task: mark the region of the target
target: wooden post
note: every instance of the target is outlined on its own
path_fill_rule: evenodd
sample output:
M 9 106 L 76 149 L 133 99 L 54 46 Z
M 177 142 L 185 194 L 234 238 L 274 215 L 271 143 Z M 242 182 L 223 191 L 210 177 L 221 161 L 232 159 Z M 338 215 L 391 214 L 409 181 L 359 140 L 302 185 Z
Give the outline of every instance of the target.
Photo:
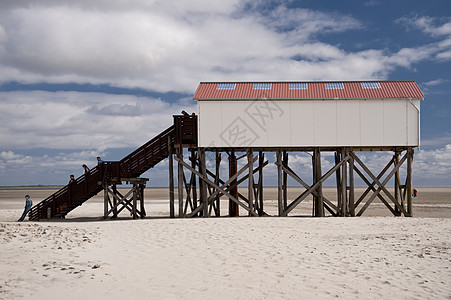
M 249 173 L 248 178 L 248 202 L 250 211 L 249 212 L 249 216 L 251 216 L 250 212 L 254 210 L 253 205 L 254 193 L 254 189 L 253 170 L 253 149 L 249 148 L 247 152 L 248 168 Z
M 183 218 L 184 216 L 184 212 L 183 201 L 184 203 L 183 194 L 183 164 L 180 162 L 178 162 L 178 189 L 179 209 L 179 217 Z M 183 149 L 181 146 L 176 148 L 177 157 L 182 161 L 183 161 Z
M 350 183 L 349 190 L 349 210 L 350 216 L 355 217 L 355 198 L 354 179 L 354 159 L 352 156 L 351 159 L 349 161 L 349 185 Z
M 397 203 L 400 203 L 403 207 L 405 206 L 403 196 L 400 192 L 400 184 L 401 186 L 400 177 L 400 173 L 399 169 L 398 169 L 395 174 L 394 183 L 394 197 Z M 396 166 L 399 162 L 399 155 L 400 155 L 399 151 L 395 151 L 394 158 L 394 162 Z M 395 204 L 395 212 L 397 216 L 401 216 L 401 211 Z
M 174 185 L 173 156 L 173 148 L 170 137 L 168 137 L 169 160 L 169 185 L 170 211 L 170 218 L 174 218 L 175 216 L 175 202 L 174 189 Z
M 285 210 L 286 209 L 288 205 L 287 190 L 287 183 L 288 177 L 286 172 L 284 170 L 283 173 L 283 181 L 282 185 L 283 191 L 283 210 Z M 282 162 L 283 166 L 287 167 L 288 165 L 288 155 L 286 151 L 283 151 L 283 155 Z
M 237 170 L 237 161 L 234 150 L 232 151 L 229 157 L 229 178 L 233 177 L 236 174 Z M 235 217 L 239 215 L 239 209 L 237 204 L 233 201 L 229 199 L 229 216 L 231 217 Z M 236 179 L 229 184 L 234 185 L 236 186 L 230 189 L 230 194 L 237 199 L 238 199 L 238 188 L 236 185 L 237 181 Z
M 208 213 L 207 192 L 207 188 L 206 183 L 204 180 L 200 180 L 199 185 L 200 183 L 200 199 L 203 204 L 203 217 L 208 217 L 209 213 Z M 206 179 L 207 175 L 206 168 L 205 151 L 205 148 L 199 148 L 198 150 L 200 165 L 200 172 Z
M 336 174 L 337 195 L 337 214 L 338 216 L 341 214 L 342 200 L 342 181 L 340 171 L 340 169 L 337 169 Z M 340 152 L 337 150 L 335 153 L 335 165 L 337 165 L 339 164 L 341 160 L 340 156 L 341 156 Z
M 109 201 L 108 190 L 108 186 L 105 182 L 104 185 L 104 219 L 107 219 L 108 215 L 108 205 Z
M 141 214 L 140 216 L 141 218 L 145 218 L 146 215 L 144 199 L 144 192 L 145 184 L 139 184 L 139 188 L 140 204 L 140 210 Z
M 259 194 L 259 216 L 263 216 L 263 173 L 264 155 L 262 151 L 260 151 L 259 154 L 259 172 Z
M 215 182 L 218 186 L 220 183 L 220 169 L 221 155 L 218 150 L 217 152 L 216 150 L 216 155 L 215 174 Z M 215 200 L 216 204 L 216 211 L 215 213 L 219 218 L 220 214 L 220 199 L 219 195 L 217 195 Z
M 113 214 L 113 218 L 116 219 L 117 217 L 118 212 L 117 211 L 117 201 L 116 197 L 113 197 L 113 207 L 114 205 Z M 115 182 L 112 187 L 113 193 L 113 194 L 117 194 L 117 187 Z
M 314 201 L 313 202 L 314 211 L 313 216 L 322 217 L 324 216 L 324 211 L 322 191 L 322 184 L 319 184 L 316 190 L 316 196 L 314 193 L 313 197 Z M 321 153 L 319 148 L 315 148 L 313 154 L 313 184 L 315 184 L 319 181 L 322 176 L 321 165 Z
M 407 196 L 407 216 L 412 217 L 413 217 L 412 196 L 412 164 L 413 160 L 414 152 L 413 148 L 408 148 L 407 153 L 408 151 L 407 160 L 407 178 L 406 182 Z
M 342 203 L 341 212 L 341 216 L 344 217 L 347 215 L 347 167 L 347 163 L 343 163 L 345 164 L 342 164 L 342 183 L 341 187 L 342 193 L 342 200 L 341 205 Z M 347 156 L 346 150 L 344 149 L 342 149 L 341 154 L 342 159 Z
M 283 203 L 283 186 L 282 188 L 283 183 L 282 168 L 282 154 L 281 150 L 278 150 L 276 154 L 277 161 L 278 177 L 278 215 L 281 216 L 284 210 Z
M 132 210 L 131 214 L 132 212 L 133 219 L 136 219 L 137 217 L 137 203 L 138 193 L 137 188 L 138 190 L 137 183 L 135 182 L 133 182 L 133 193 Z
M 192 193 L 193 209 L 196 209 L 198 205 L 197 192 L 197 183 L 196 176 L 192 176 L 191 189 Z M 191 151 L 191 164 L 192 168 L 196 169 L 196 164 L 197 156 L 196 151 L 197 150 L 193 149 Z

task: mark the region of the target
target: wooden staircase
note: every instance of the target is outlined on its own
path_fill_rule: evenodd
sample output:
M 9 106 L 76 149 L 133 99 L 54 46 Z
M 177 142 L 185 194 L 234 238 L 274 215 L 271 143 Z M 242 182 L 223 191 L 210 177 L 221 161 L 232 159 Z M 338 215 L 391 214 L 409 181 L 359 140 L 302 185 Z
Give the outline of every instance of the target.
M 62 188 L 36 205 L 29 211 L 29 220 L 36 220 L 54 218 L 63 218 L 71 211 L 102 191 L 105 185 L 116 183 L 120 183 L 122 179 L 139 177 L 142 174 L 169 156 L 170 150 L 174 143 L 179 145 L 188 144 L 195 147 L 197 143 L 197 116 L 193 115 L 188 115 L 178 116 L 174 116 L 174 125 L 170 127 L 148 142 L 128 155 L 120 161 L 109 161 L 97 166 L 78 178 L 73 182 Z

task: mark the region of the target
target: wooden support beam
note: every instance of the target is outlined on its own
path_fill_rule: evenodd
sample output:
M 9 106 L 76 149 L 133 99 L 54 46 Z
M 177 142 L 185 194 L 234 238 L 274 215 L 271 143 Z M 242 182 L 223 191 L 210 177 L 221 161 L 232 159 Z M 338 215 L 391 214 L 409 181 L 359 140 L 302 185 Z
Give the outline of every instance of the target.
M 117 208 L 117 201 L 116 197 L 113 197 L 113 208 L 114 206 L 113 214 L 113 218 L 117 218 L 117 213 L 118 215 Z M 112 187 L 113 191 L 113 193 L 116 193 L 117 191 L 117 186 L 115 182 Z
M 169 198 L 170 218 L 174 218 L 175 216 L 175 203 L 174 184 L 174 180 L 173 159 L 173 147 L 172 143 L 171 138 L 172 137 L 168 136 L 168 140 L 169 160 Z
M 351 159 L 349 161 L 349 208 L 349 214 L 350 216 L 355 217 L 355 197 L 354 178 L 354 159 L 351 155 Z
M 145 185 L 141 184 L 138 184 L 140 200 L 140 218 L 144 218 L 146 215 L 146 213 L 144 203 L 144 191 Z
M 108 215 L 108 205 L 109 201 L 108 190 L 108 186 L 105 182 L 104 185 L 104 218 L 107 219 Z
M 311 186 L 304 181 L 288 166 L 282 166 L 283 170 L 292 178 L 302 185 L 303 187 L 307 189 Z M 338 211 L 338 208 L 323 195 L 322 198 L 323 202 L 326 202 L 329 206 L 335 210 L 335 212 L 331 213 L 336 216 Z M 312 191 L 312 194 L 316 196 L 318 195 L 316 190 Z
M 248 170 L 248 196 L 249 214 L 250 217 L 250 211 L 254 211 L 253 202 L 254 196 L 254 192 L 253 187 L 254 189 L 253 170 L 254 172 L 253 164 L 254 160 L 252 147 L 247 150 Z
M 261 150 L 259 153 L 259 168 L 258 166 L 259 179 L 258 183 L 259 195 L 258 199 L 259 203 L 259 211 L 258 209 L 259 216 L 263 216 L 264 211 L 263 202 L 263 167 L 265 166 L 264 161 L 264 154 Z M 269 161 L 266 161 L 266 165 L 268 162 Z
M 230 191 L 237 186 L 243 182 L 248 179 L 248 174 L 244 176 L 238 180 L 236 180 L 238 176 L 248 168 L 248 164 L 241 169 L 233 176 L 229 178 L 227 182 L 225 182 L 208 169 L 206 170 L 208 175 L 215 179 L 215 184 L 217 178 L 219 183 L 217 185 L 221 184 L 225 190 Z M 267 160 L 260 165 L 255 169 L 253 171 L 254 175 L 257 171 L 262 173 L 262 168 L 269 164 Z M 210 202 L 213 197 L 221 197 L 223 194 L 219 191 L 214 191 L 209 197 L 208 201 Z M 248 203 L 248 199 L 244 196 L 238 192 L 237 200 L 239 197 Z M 254 163 L 259 157 L 255 156 L 253 162 Z M 196 165 L 199 166 L 199 162 L 196 162 Z M 263 190 L 263 183 L 261 188 Z M 264 160 L 264 154 L 262 160 Z
M 229 156 L 229 181 L 231 179 L 230 178 L 234 178 L 237 170 L 237 159 L 233 150 Z M 237 204 L 229 198 L 229 217 L 235 217 L 239 215 L 239 208 Z M 229 192 L 234 196 L 232 197 L 238 198 L 238 189 L 237 185 L 235 184 L 233 188 L 229 190 L 231 191 Z M 237 180 L 232 180 L 235 181 L 234 183 L 236 183 L 236 181 Z
M 293 209 L 302 201 L 309 195 L 311 194 L 313 190 L 317 189 L 317 187 L 335 172 L 336 172 L 336 170 L 340 168 L 342 164 L 347 162 L 350 158 L 350 156 L 348 155 L 342 159 L 339 163 L 332 168 L 325 174 L 314 184 L 291 203 L 289 204 L 287 208 L 282 214 L 282 216 L 287 216 L 289 212 Z
M 368 186 L 368 187 L 365 191 L 359 198 L 355 205 L 356 209 L 370 191 L 374 191 L 376 190 L 374 187 L 376 183 L 374 180 L 371 184 L 368 179 L 367 181 L 365 176 L 358 168 L 354 163 L 354 170 L 365 182 Z M 390 167 L 393 164 L 394 160 L 392 159 L 384 168 L 379 174 L 377 178 L 379 181 L 385 173 Z M 381 197 L 383 196 L 378 197 L 384 202 L 385 200 Z
M 371 191 L 374 193 L 376 192 L 376 188 L 373 186 L 377 183 L 374 182 L 370 183 L 369 181 L 359 169 L 355 166 L 354 165 L 354 169 L 356 172 L 368 186 L 364 194 L 363 193 L 357 202 L 355 208 L 362 201 L 369 191 Z M 395 215 L 397 215 L 396 214 L 395 210 L 391 207 L 387 200 L 379 193 L 377 196 L 386 207 Z M 383 175 L 386 172 L 384 171 L 378 175 L 378 179 L 380 179 Z
M 398 202 L 399 204 L 399 201 L 404 208 L 404 202 L 402 198 L 402 194 L 400 191 L 400 175 L 399 168 L 395 174 L 394 183 L 394 197 L 397 203 Z M 394 157 L 393 158 L 396 165 L 399 161 L 399 151 L 395 151 Z M 397 216 L 400 216 L 401 215 L 401 211 L 395 206 L 395 212 Z
M 313 216 L 322 217 L 324 216 L 323 198 L 322 191 L 322 184 L 319 184 L 315 191 L 315 194 L 313 194 L 313 200 L 314 198 L 313 205 L 314 209 L 313 210 Z M 321 176 L 321 153 L 319 148 L 315 148 L 313 154 L 313 182 L 314 184 L 320 180 Z
M 183 195 L 183 164 L 180 162 L 183 162 L 183 148 L 181 147 L 177 147 L 176 150 L 176 159 L 178 162 L 178 190 L 179 210 L 179 217 L 183 218 L 184 217 L 184 213 L 183 200 L 184 202 Z
M 407 154 L 401 159 L 399 163 L 395 165 L 393 169 L 387 176 L 385 180 L 381 183 L 357 156 L 352 152 L 351 153 L 351 154 L 355 160 L 376 183 L 379 186 L 375 193 L 373 194 L 367 202 L 362 208 L 357 215 L 360 216 L 373 200 L 380 192 L 380 191 L 384 191 L 384 192 L 397 207 L 406 215 L 407 213 L 404 208 L 401 207 L 394 198 L 391 194 L 385 187 L 386 184 L 391 178 L 394 174 L 404 162 L 407 158 Z
M 186 215 L 188 207 L 189 205 L 192 212 L 193 208 L 194 210 L 192 199 L 191 201 L 191 197 L 192 181 L 195 176 L 194 174 L 191 174 L 190 182 L 188 183 L 186 179 L 185 173 L 183 171 L 183 181 L 185 189 L 186 197 L 185 203 L 184 206 L 184 211 L 183 215 Z
M 220 181 L 220 169 L 221 157 L 221 153 L 218 152 L 220 151 L 216 151 L 215 156 L 215 162 L 216 160 L 215 169 L 215 174 L 214 181 L 219 187 Z M 216 195 L 214 201 L 216 202 L 216 206 L 215 215 L 219 217 L 220 215 L 220 196 L 218 195 Z
M 197 208 L 198 204 L 197 193 L 197 183 L 196 176 L 193 174 L 192 173 L 191 182 L 192 199 L 193 203 L 193 209 Z M 192 164 L 191 163 L 192 168 L 196 169 L 196 163 L 198 155 L 197 156 L 196 150 L 192 149 L 191 151 L 191 155 L 190 159 Z
M 282 153 L 279 149 L 276 153 L 276 161 L 278 176 L 278 215 L 281 217 L 284 211 L 283 202 L 283 186 L 282 167 L 283 163 L 282 162 Z
M 206 181 L 204 181 L 206 180 L 200 181 L 200 196 L 201 202 L 203 205 L 203 217 L 208 217 L 209 212 L 208 212 L 207 191 Z M 200 168 L 200 174 L 205 178 L 207 178 L 206 167 L 205 148 L 200 148 L 198 149 Z
M 404 215 L 410 217 L 414 216 L 413 215 L 412 196 L 412 164 L 414 156 L 414 149 L 412 148 L 408 148 L 407 153 L 407 170 L 406 181 L 407 199 L 407 214 Z
M 137 188 L 137 184 L 135 183 L 133 183 L 133 200 L 132 211 L 132 215 L 133 219 L 136 219 L 137 217 L 137 203 L 138 197 Z
M 132 187 L 124 196 L 118 191 L 114 184 L 111 189 L 107 187 L 106 191 L 109 205 L 110 205 L 110 209 L 104 212 L 104 218 L 107 218 L 113 212 L 113 218 L 119 214 L 125 209 L 129 211 L 134 220 L 138 217 L 143 218 L 147 215 L 146 214 L 144 204 L 144 194 L 145 182 L 149 179 L 145 178 L 132 178 L 126 180 L 132 182 Z M 112 196 L 113 202 L 110 199 L 110 195 Z M 140 205 L 138 210 L 138 200 Z M 131 199 L 127 199 L 130 195 Z
M 248 206 L 244 204 L 235 197 L 230 194 L 230 193 L 207 178 L 199 172 L 198 171 L 194 169 L 183 161 L 180 161 L 178 157 L 174 158 L 186 168 L 195 173 L 202 181 L 218 190 L 223 194 L 243 208 L 247 211 L 249 211 L 249 210 Z M 256 212 L 250 211 L 251 215 L 253 216 L 257 216 Z M 198 210 L 202 205 L 203 207 L 203 203 L 197 208 Z
M 283 210 L 285 210 L 286 209 L 288 205 L 288 201 L 287 186 L 288 177 L 286 172 L 282 170 L 283 180 L 282 184 L 283 196 Z M 284 166 L 288 166 L 288 156 L 287 151 L 283 151 L 282 160 L 282 165 Z
M 343 198 L 342 200 L 342 179 L 340 171 L 340 169 L 337 169 L 336 174 L 337 197 L 337 214 L 340 215 L 341 215 L 341 210 Z M 335 165 L 339 164 L 341 160 L 341 152 L 339 152 L 338 149 L 335 153 Z
M 341 168 L 342 172 L 341 180 L 341 186 L 342 198 L 340 210 L 340 216 L 345 217 L 347 214 L 347 202 L 348 204 L 347 197 L 347 164 L 345 163 L 346 164 L 342 164 Z M 346 157 L 347 153 L 346 149 L 342 149 L 341 154 L 342 152 L 341 157 Z

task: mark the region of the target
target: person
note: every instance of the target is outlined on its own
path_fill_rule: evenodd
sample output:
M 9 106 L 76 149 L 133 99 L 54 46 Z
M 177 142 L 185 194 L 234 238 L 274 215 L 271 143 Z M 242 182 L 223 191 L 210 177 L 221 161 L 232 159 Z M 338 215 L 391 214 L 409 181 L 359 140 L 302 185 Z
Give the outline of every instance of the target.
M 75 182 L 75 178 L 74 175 L 70 175 L 70 179 L 68 184 L 70 184 L 74 182 Z
M 416 198 L 417 196 L 417 191 L 414 187 L 413 192 L 413 197 Z
M 99 156 L 97 158 L 98 165 L 104 164 L 103 163 L 103 162 Z
M 89 172 L 90 171 L 89 167 L 85 164 L 82 165 L 82 166 L 85 172 L 85 174 Z
M 32 204 L 32 200 L 31 200 L 29 195 L 25 195 L 25 207 L 22 215 L 18 221 L 18 222 L 22 222 L 25 218 L 30 210 L 31 210 Z

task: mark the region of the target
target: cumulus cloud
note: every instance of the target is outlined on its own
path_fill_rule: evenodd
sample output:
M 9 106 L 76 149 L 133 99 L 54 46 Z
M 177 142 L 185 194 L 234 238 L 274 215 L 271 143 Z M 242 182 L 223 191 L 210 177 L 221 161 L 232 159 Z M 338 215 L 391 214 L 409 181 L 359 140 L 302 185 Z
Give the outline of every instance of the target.
M 450 183 L 449 177 L 449 173 L 451 169 L 451 143 L 443 147 L 438 149 L 428 150 L 421 150 L 417 152 L 415 159 L 415 174 L 419 177 L 427 179 L 430 181 L 430 184 L 434 184 L 449 185 Z
M 37 148 L 60 149 L 100 149 L 134 147 L 140 145 L 172 124 L 172 114 L 178 114 L 183 110 L 190 112 L 196 112 L 195 103 L 178 103 L 170 104 L 158 99 L 125 95 L 110 95 L 99 93 L 58 92 L 46 92 L 35 91 L 31 92 L 0 92 L 0 111 L 2 111 L 2 117 L 0 121 L 0 135 L 2 139 L 2 149 L 18 149 Z
M 199 81 L 214 80 L 290 80 L 383 79 L 396 67 L 409 67 L 415 63 L 433 56 L 447 59 L 446 45 L 442 45 L 442 52 L 430 46 L 403 49 L 396 53 L 373 49 L 357 52 L 346 52 L 338 46 L 322 43 L 319 37 L 332 33 L 364 29 L 362 23 L 351 16 L 320 12 L 307 9 L 290 8 L 282 2 L 266 10 L 267 1 L 208 1 L 204 0 L 174 1 L 56 1 L 24 1 L 4 2 L 0 15 L 0 82 L 15 81 L 26 83 L 38 82 L 108 84 L 119 87 L 148 89 L 161 92 L 174 91 L 192 93 Z M 441 34 L 447 34 L 447 24 L 435 28 L 426 21 L 423 30 L 434 30 Z
M 445 38 L 438 42 L 429 44 L 421 47 L 423 49 L 422 54 L 425 55 L 424 51 L 430 52 L 426 56 L 428 57 L 432 55 L 439 60 L 447 60 L 451 59 L 451 21 L 449 18 L 445 19 L 439 19 L 426 16 L 418 16 L 405 16 L 398 19 L 397 22 L 406 26 L 407 29 L 418 29 L 427 34 L 437 38 Z

